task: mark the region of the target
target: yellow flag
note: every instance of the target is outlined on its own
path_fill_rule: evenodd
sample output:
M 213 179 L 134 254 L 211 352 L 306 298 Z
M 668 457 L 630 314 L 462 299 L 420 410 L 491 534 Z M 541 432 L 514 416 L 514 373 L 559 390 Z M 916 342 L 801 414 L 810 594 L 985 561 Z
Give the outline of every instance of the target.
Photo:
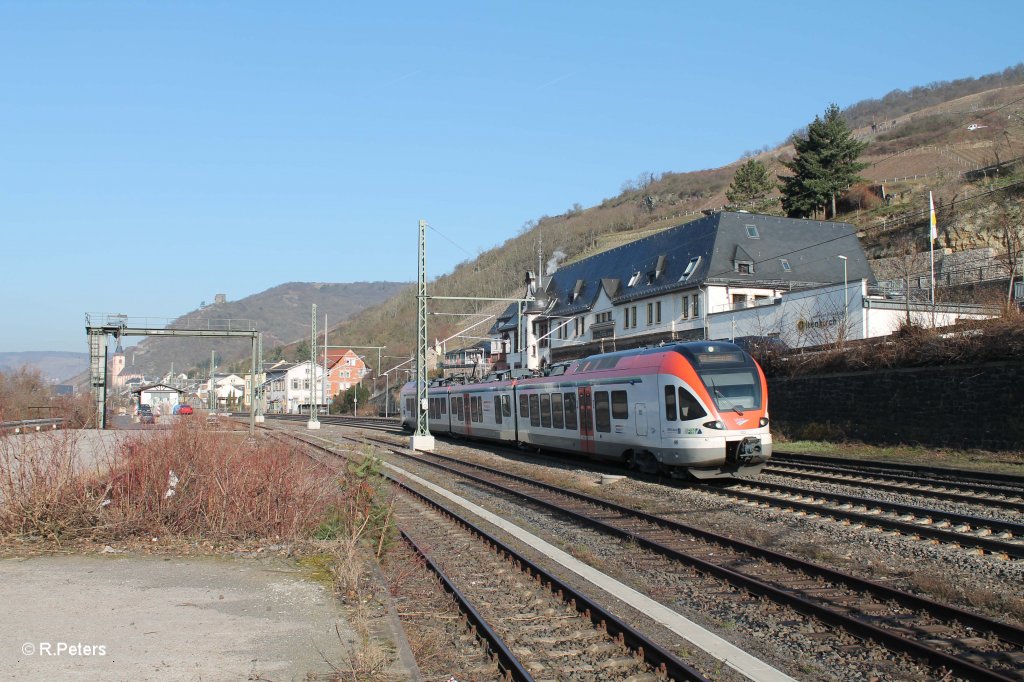
M 930 223 L 930 239 L 933 240 L 938 239 L 936 215 L 933 201 L 932 192 L 929 192 Z

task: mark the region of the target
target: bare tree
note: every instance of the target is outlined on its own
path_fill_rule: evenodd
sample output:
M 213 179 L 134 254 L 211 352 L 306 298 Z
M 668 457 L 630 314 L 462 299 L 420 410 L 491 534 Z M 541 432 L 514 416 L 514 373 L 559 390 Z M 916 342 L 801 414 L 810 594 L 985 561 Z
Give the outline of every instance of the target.
M 1000 262 L 1007 272 L 1009 280 L 1007 302 L 1012 301 L 1014 280 L 1019 266 L 1024 267 L 1021 261 L 1024 254 L 1024 212 L 1020 205 L 1010 205 L 1003 202 L 997 212 L 995 218 L 999 239 L 1006 253 L 1006 262 Z
M 912 322 L 910 307 L 911 297 L 910 291 L 912 279 L 917 277 L 928 268 L 928 255 L 917 250 L 917 241 L 911 233 L 903 233 L 896 238 L 891 245 L 894 256 L 891 263 L 894 273 L 903 284 L 905 302 L 906 324 L 911 326 Z

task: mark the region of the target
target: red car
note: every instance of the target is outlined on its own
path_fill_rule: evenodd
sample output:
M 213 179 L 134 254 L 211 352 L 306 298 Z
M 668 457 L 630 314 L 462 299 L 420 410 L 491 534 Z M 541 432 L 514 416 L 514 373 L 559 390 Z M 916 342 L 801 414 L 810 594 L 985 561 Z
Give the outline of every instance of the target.
M 181 406 L 179 412 L 180 415 L 189 415 L 193 414 L 193 406 L 185 404 Z

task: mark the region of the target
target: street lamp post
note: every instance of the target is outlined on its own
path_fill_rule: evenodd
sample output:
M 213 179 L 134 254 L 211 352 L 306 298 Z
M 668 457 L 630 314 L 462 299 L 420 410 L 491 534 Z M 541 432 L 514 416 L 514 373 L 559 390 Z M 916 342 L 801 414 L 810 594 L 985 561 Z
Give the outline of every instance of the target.
M 844 337 L 849 334 L 848 319 L 848 308 L 849 304 L 848 293 L 847 263 L 848 259 L 846 255 L 838 255 L 837 257 L 843 261 L 844 277 L 844 286 L 843 290 L 844 294 L 844 322 L 843 333 Z

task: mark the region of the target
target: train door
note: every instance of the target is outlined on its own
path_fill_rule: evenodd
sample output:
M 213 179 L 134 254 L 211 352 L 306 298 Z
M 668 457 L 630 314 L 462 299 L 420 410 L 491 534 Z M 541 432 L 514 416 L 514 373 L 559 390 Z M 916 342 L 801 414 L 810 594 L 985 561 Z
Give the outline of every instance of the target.
M 635 411 L 636 433 L 639 436 L 646 436 L 647 434 L 648 424 L 645 403 L 635 403 Z
M 580 386 L 578 389 L 579 429 L 581 450 L 586 453 L 594 453 L 594 431 L 593 410 L 591 392 L 590 386 Z

